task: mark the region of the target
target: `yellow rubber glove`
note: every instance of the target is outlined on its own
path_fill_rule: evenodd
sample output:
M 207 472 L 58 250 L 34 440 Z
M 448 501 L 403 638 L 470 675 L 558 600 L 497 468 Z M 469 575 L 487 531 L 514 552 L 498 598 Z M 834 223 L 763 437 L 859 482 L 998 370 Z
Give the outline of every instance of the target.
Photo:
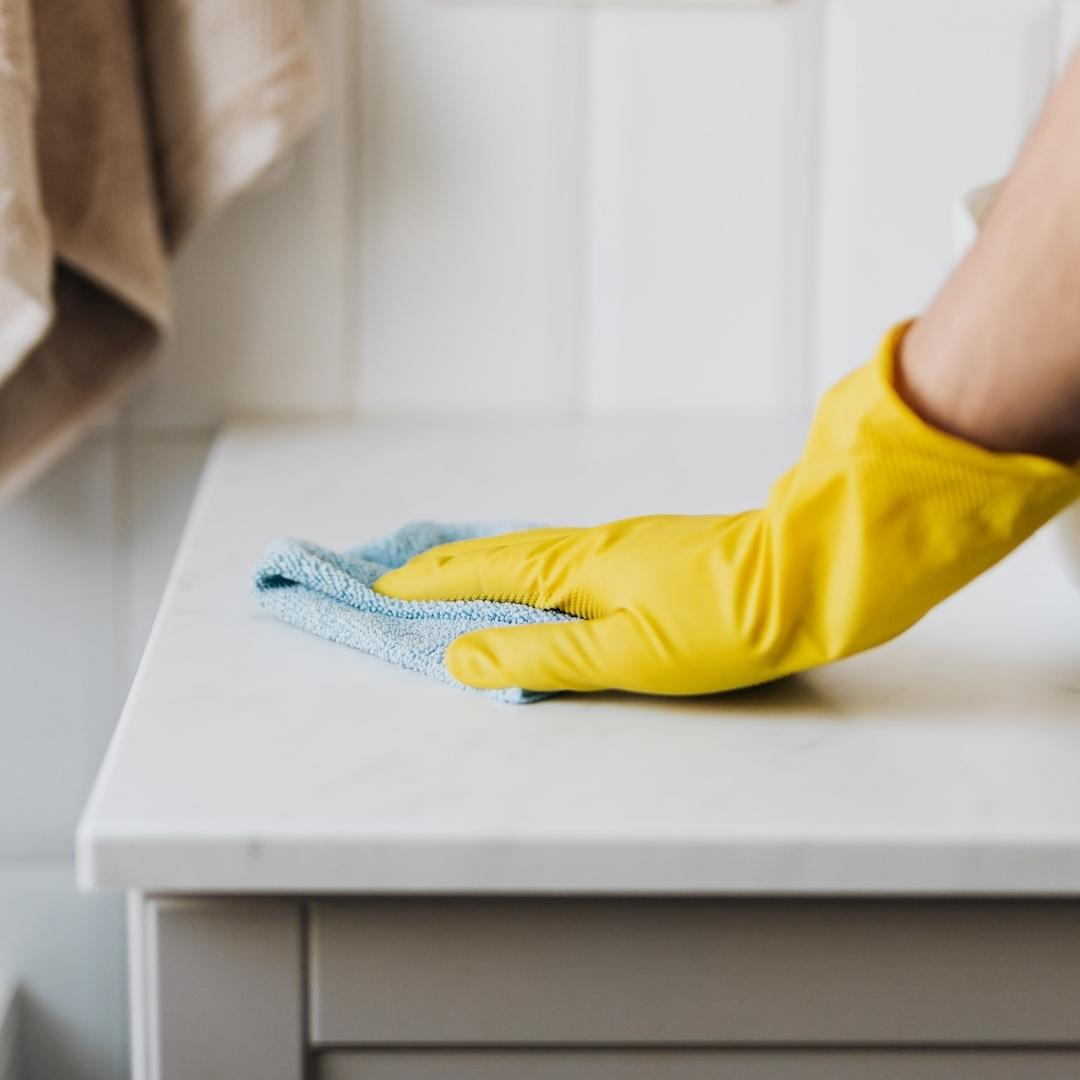
M 449 544 L 424 553 L 376 582 L 378 592 L 404 599 L 486 599 L 518 602 L 580 615 L 585 621 L 482 630 L 462 636 L 447 649 L 446 666 L 462 682 L 481 689 L 517 686 L 539 691 L 618 689 L 661 694 L 697 694 L 755 684 L 859 652 L 896 636 L 946 597 L 996 562 L 1080 494 L 1080 470 L 1029 455 L 993 453 L 930 427 L 908 408 L 893 388 L 894 356 L 907 324 L 888 333 L 875 360 L 840 382 L 821 401 L 801 462 L 775 483 L 764 508 L 731 516 L 643 516 L 591 528 L 547 528 Z

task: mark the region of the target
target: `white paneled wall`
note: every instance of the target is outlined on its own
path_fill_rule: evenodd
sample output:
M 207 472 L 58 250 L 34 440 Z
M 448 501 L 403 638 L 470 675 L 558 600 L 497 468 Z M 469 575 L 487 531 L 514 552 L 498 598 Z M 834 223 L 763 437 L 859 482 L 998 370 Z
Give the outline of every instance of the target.
M 820 391 L 864 357 L 888 321 L 919 311 L 941 282 L 954 259 L 950 196 L 1007 172 L 1014 153 L 1051 83 L 1056 61 L 1059 5 L 1049 0 L 826 0 L 820 256 L 818 274 L 820 309 L 816 389 Z
M 140 429 L 204 427 L 236 413 L 310 414 L 340 411 L 347 402 L 346 348 L 344 344 L 347 234 L 345 219 L 352 117 L 347 114 L 346 83 L 349 45 L 347 8 L 354 0 L 321 0 L 318 25 L 323 61 L 331 92 L 330 105 L 317 137 L 311 138 L 277 185 L 251 193 L 197 236 L 181 256 L 175 281 L 177 312 L 175 333 L 129 420 Z
M 365 0 L 359 6 L 359 48 L 350 96 L 356 166 L 350 214 L 356 268 L 349 296 L 357 408 L 373 412 L 483 411 L 487 409 L 745 414 L 806 410 L 825 386 L 865 358 L 889 323 L 923 306 L 952 263 L 951 210 L 960 190 L 1006 171 L 1052 80 L 1059 54 L 1080 12 L 1074 0 L 789 0 L 752 5 L 722 3 L 549 4 L 519 0 Z
M 577 12 L 551 5 L 432 4 L 429 0 L 364 0 L 361 10 L 352 103 L 357 124 L 355 251 L 357 269 L 349 302 L 356 310 L 354 353 L 357 397 L 373 411 L 543 409 L 562 404 L 572 355 L 577 184 Z
M 0 862 L 0 965 L 20 978 L 19 1027 L 22 1073 L 12 1080 L 118 1080 L 126 1075 L 125 1019 L 126 1013 L 124 930 L 121 905 L 112 898 L 83 896 L 77 893 L 70 864 L 54 858 L 28 858 Z
M 582 155 L 587 187 L 582 227 L 588 264 L 582 301 L 587 337 L 582 359 L 587 372 L 587 405 L 598 411 L 766 412 L 790 404 L 790 391 L 805 351 L 806 317 L 802 294 L 810 218 L 804 211 L 809 168 L 805 103 L 815 92 L 807 51 L 814 39 L 808 4 L 782 3 L 761 8 L 599 9 L 585 26 L 587 75 L 578 109 L 586 119 Z
M 5 585 L 1 607 L 3 745 L 0 754 L 0 853 L 23 860 L 44 851 L 63 852 L 70 846 L 68 832 L 96 770 L 100 749 L 112 722 L 115 703 L 113 635 L 117 626 L 117 563 L 115 554 L 117 455 L 111 440 L 97 436 L 45 478 L 31 496 L 4 514 L 0 537 L 0 563 L 4 568 Z
M 335 105 L 280 187 L 256 193 L 192 245 L 179 264 L 177 334 L 137 403 L 0 516 L 0 562 L 6 573 L 0 636 L 0 971 L 22 981 L 28 1080 L 111 1080 L 124 1074 L 120 903 L 76 897 L 70 864 L 72 827 L 142 647 L 214 425 L 235 413 L 709 412 L 718 418 L 807 411 L 818 389 L 864 358 L 887 323 L 923 304 L 951 262 L 950 205 L 960 189 L 1004 172 L 1052 77 L 1056 58 L 1080 26 L 1078 0 L 785 0 L 748 6 L 713 2 L 547 3 L 542 0 L 321 0 L 321 32 Z

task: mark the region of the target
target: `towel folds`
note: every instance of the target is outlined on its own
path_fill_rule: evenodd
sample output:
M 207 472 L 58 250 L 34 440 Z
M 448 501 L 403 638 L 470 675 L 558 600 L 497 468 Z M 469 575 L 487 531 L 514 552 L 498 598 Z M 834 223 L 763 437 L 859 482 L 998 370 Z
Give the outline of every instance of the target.
M 112 405 L 142 369 L 169 322 L 168 256 L 194 230 L 237 193 L 267 175 L 289 152 L 318 112 L 322 96 L 306 0 L 0 0 L 0 502 L 28 483 Z

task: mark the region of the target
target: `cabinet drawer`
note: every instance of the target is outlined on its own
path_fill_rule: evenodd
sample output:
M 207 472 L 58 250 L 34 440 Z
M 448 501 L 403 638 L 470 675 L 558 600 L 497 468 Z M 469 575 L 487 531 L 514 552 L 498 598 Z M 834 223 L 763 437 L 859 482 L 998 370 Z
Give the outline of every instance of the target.
M 758 1043 L 1003 1044 L 1080 1043 L 1080 907 L 1074 902 L 935 902 L 741 900 L 387 899 L 314 902 L 310 914 L 311 1035 L 315 1044 L 707 1044 Z
M 995 1051 L 734 1050 L 730 1051 L 655 1050 L 621 1051 L 461 1051 L 436 1049 L 427 1051 L 341 1052 L 321 1055 L 317 1075 L 320 1080 L 559 1080 L 799 1080 L 1039 1080 L 1073 1080 L 1080 1075 L 1080 1052 L 999 1050 Z

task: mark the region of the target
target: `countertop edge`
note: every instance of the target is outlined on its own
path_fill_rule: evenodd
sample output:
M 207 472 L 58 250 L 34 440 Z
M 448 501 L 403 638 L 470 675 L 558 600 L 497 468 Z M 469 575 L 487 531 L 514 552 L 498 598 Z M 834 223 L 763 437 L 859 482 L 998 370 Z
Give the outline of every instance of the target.
M 396 839 L 392 842 L 289 839 L 170 839 L 159 836 L 109 837 L 81 830 L 76 850 L 79 889 L 89 892 L 137 891 L 171 893 L 408 894 L 742 896 L 748 895 L 909 897 L 918 896 L 1080 896 L 1080 841 L 1024 838 L 993 842 L 875 841 L 811 842 L 799 839 L 606 841 L 510 842 L 487 839 Z

